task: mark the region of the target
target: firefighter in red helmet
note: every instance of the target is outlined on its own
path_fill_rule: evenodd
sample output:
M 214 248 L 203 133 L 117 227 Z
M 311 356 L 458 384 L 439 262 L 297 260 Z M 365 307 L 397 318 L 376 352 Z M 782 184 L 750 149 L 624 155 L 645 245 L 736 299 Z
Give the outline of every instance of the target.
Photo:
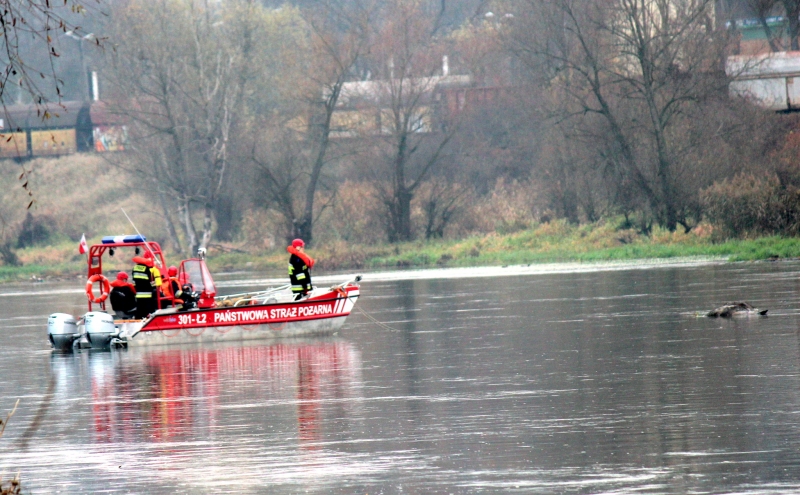
M 119 272 L 115 280 L 110 283 L 111 290 L 109 294 L 109 298 L 112 308 L 116 314 L 115 318 L 131 318 L 135 315 L 136 307 L 136 291 L 134 285 L 128 281 L 128 274 L 124 272 Z
M 287 250 L 291 255 L 289 261 L 288 269 L 291 285 L 291 289 L 294 296 L 295 300 L 299 300 L 308 294 L 313 288 L 311 281 L 310 270 L 314 265 L 315 261 L 304 252 L 305 242 L 301 239 L 293 239 L 291 246 L 287 246 Z

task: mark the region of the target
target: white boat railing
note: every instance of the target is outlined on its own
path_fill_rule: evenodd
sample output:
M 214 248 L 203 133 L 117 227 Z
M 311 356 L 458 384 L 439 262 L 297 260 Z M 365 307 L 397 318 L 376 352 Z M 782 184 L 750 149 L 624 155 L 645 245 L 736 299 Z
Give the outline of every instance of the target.
M 266 300 L 270 296 L 282 291 L 288 290 L 291 286 L 290 283 L 279 287 L 269 289 L 262 291 L 241 293 L 215 297 L 216 306 L 223 306 L 224 301 L 231 301 L 231 305 L 236 306 L 247 304 L 254 300 Z
M 216 306 L 219 307 L 231 306 L 235 307 L 242 306 L 254 303 L 263 304 L 267 302 L 267 300 L 281 292 L 288 291 L 291 287 L 290 283 L 282 286 L 261 291 L 241 293 L 215 297 Z M 361 281 L 362 277 L 360 274 L 353 278 L 342 283 L 331 286 L 330 290 L 336 290 Z M 228 300 L 228 304 L 224 303 Z

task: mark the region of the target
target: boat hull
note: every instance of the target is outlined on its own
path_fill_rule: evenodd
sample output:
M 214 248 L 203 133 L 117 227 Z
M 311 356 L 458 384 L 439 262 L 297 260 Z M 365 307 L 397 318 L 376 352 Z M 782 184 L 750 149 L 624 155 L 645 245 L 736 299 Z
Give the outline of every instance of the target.
M 340 329 L 354 307 L 359 295 L 359 288 L 351 286 L 341 290 L 298 302 L 259 304 L 237 307 L 215 308 L 201 310 L 160 312 L 143 321 L 118 322 L 119 336 L 117 343 L 131 347 L 255 340 L 266 340 L 331 335 Z
M 194 327 L 165 330 L 157 330 L 138 332 L 131 338 L 124 341 L 129 347 L 184 344 L 255 340 L 266 340 L 331 335 L 340 329 L 344 323 L 347 316 L 291 322 L 243 325 Z

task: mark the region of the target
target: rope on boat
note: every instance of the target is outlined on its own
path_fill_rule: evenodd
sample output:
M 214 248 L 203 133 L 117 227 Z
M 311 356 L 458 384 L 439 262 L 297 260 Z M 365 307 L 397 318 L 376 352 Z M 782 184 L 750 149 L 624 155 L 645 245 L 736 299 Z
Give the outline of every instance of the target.
M 358 306 L 356 306 L 360 313 L 367 317 L 367 318 L 380 327 L 386 330 L 396 332 L 400 332 L 401 330 L 392 327 L 378 320 L 366 312 Z

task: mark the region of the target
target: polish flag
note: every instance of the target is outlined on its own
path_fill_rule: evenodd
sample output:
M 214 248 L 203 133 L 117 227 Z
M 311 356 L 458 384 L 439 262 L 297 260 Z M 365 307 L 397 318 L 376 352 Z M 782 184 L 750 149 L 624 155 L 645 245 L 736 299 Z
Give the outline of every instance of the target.
M 79 246 L 79 253 L 81 254 L 85 254 L 88 250 L 87 242 L 85 238 L 85 234 L 82 234 L 82 235 Z

